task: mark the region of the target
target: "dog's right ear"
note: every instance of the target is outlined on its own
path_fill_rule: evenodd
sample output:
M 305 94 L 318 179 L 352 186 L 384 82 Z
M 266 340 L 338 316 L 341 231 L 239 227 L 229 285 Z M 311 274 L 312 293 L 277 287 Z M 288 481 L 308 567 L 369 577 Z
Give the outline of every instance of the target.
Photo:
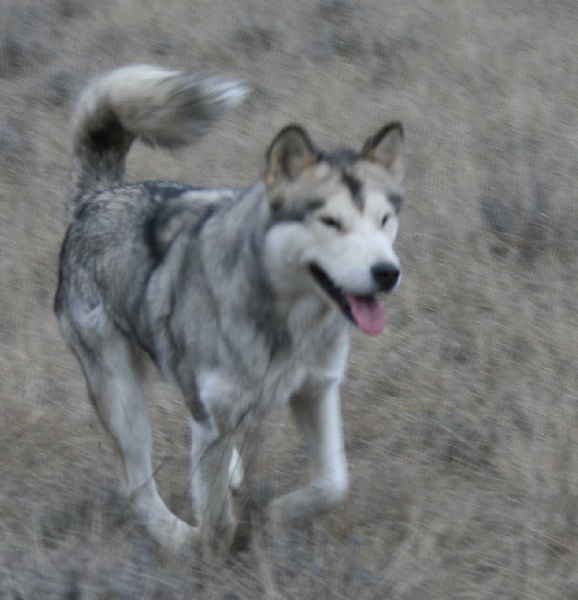
M 149 219 L 146 224 L 145 234 L 152 254 L 157 261 L 161 261 L 178 235 L 189 226 L 201 227 L 208 216 L 211 212 L 210 207 L 206 209 L 207 217 L 199 216 L 198 210 L 194 211 L 194 205 L 189 201 L 182 200 L 180 201 L 174 201 L 161 205 Z
M 266 154 L 266 161 L 265 182 L 268 190 L 272 190 L 285 181 L 292 181 L 299 177 L 305 169 L 319 162 L 319 155 L 305 130 L 299 125 L 292 124 L 287 126 L 279 132 L 271 144 Z
M 398 184 L 402 184 L 405 176 L 404 163 L 404 131 L 401 122 L 392 122 L 382 128 L 373 136 L 366 141 L 360 153 L 363 158 L 381 165 L 393 178 Z

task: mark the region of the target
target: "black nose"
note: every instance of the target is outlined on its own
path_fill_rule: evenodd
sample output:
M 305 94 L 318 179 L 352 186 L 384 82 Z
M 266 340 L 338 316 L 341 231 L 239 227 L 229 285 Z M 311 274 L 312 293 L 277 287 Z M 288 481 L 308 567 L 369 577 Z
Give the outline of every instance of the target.
M 400 272 L 399 268 L 393 264 L 383 262 L 375 265 L 371 268 L 371 272 L 374 279 L 377 283 L 381 291 L 389 291 L 393 289 L 399 280 Z

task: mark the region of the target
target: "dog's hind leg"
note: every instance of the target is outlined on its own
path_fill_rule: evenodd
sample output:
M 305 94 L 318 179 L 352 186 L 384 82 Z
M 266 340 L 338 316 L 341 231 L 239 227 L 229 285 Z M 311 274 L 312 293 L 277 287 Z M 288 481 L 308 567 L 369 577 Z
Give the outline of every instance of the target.
M 147 403 L 142 387 L 142 368 L 140 359 L 134 352 L 128 341 L 108 320 L 98 308 L 73 329 L 62 320 L 63 333 L 80 361 L 87 383 L 90 397 L 104 426 L 112 437 L 120 456 L 129 493 L 134 508 L 154 538 L 165 547 L 175 550 L 195 538 L 195 529 L 180 519 L 168 509 L 159 495 L 154 481 L 151 458 L 152 440 Z
M 304 437 L 313 468 L 312 480 L 305 488 L 282 496 L 273 502 L 268 509 L 270 519 L 275 522 L 279 522 L 308 517 L 330 510 L 343 500 L 348 490 L 348 473 L 344 449 L 340 402 L 338 386 L 334 384 L 327 387 L 320 395 L 318 391 L 304 392 L 292 399 L 291 406 L 298 428 Z

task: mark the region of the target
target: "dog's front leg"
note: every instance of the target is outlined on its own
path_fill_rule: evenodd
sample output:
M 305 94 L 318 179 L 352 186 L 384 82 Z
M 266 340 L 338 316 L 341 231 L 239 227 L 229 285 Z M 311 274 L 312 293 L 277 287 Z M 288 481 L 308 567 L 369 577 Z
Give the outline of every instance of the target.
M 215 548 L 223 549 L 230 545 L 236 526 L 230 488 L 230 468 L 233 452 L 233 437 L 220 431 L 211 418 L 201 423 L 191 419 L 191 479 L 190 490 L 194 515 L 206 541 Z
M 307 487 L 281 497 L 271 504 L 268 511 L 270 519 L 276 523 L 310 516 L 327 511 L 340 503 L 346 495 L 348 488 L 348 474 L 344 448 L 340 401 L 338 383 L 333 382 L 325 387 L 303 392 L 292 399 L 291 406 L 298 428 L 304 437 L 313 467 L 313 473 L 311 481 Z

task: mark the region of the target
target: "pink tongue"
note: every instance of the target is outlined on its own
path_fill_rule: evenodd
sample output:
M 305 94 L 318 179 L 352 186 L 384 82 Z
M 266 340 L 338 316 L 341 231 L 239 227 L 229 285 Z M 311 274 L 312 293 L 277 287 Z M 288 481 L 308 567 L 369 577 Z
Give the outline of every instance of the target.
M 346 297 L 350 305 L 354 319 L 359 328 L 367 335 L 377 335 L 381 333 L 385 326 L 385 316 L 383 307 L 375 298 L 369 297 L 356 296 L 346 292 Z

